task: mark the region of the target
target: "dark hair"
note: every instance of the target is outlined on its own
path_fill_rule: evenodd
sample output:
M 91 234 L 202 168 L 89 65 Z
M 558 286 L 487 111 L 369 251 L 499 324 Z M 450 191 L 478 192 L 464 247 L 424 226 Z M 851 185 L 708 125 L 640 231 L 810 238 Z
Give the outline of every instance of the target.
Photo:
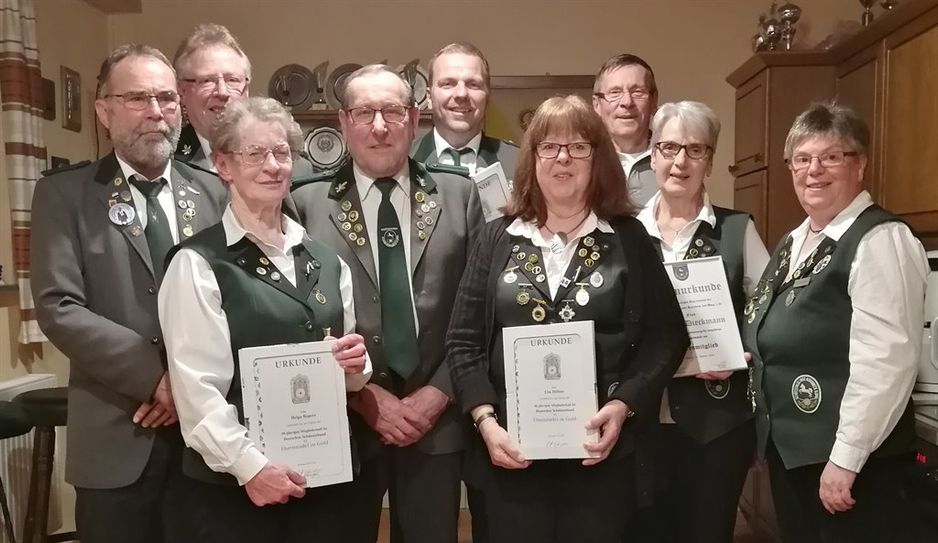
M 867 125 L 851 108 L 839 105 L 834 102 L 814 103 L 796 118 L 786 138 L 783 156 L 787 159 L 791 158 L 794 148 L 807 139 L 813 136 L 829 136 L 846 141 L 854 150 L 862 155 L 867 155 L 870 142 L 870 134 Z
M 643 67 L 647 71 L 650 78 L 650 91 L 653 96 L 657 96 L 658 91 L 653 68 L 643 59 L 636 55 L 624 53 L 616 55 L 606 60 L 600 68 L 595 78 L 593 92 L 600 92 L 599 84 L 603 76 L 622 67 L 636 65 Z
M 527 221 L 535 220 L 539 226 L 545 224 L 547 217 L 547 208 L 536 177 L 536 147 L 552 132 L 565 132 L 582 136 L 593 145 L 591 177 L 587 190 L 587 205 L 599 218 L 607 221 L 616 217 L 632 213 L 634 209 L 629 197 L 625 176 L 612 141 L 600 118 L 582 97 L 574 95 L 563 97 L 553 97 L 542 103 L 535 112 L 522 141 L 517 168 L 514 176 L 512 197 L 507 213 Z
M 108 55 L 102 63 L 97 78 L 97 82 L 96 97 L 101 98 L 107 93 L 106 87 L 114 67 L 121 61 L 129 57 L 151 57 L 163 63 L 171 70 L 175 73 L 172 65 L 163 53 L 157 49 L 148 45 L 129 43 L 117 47 Z
M 349 105 L 348 89 L 349 85 L 353 80 L 364 77 L 385 73 L 391 74 L 399 80 L 402 86 L 403 91 L 402 95 L 403 105 L 409 107 L 413 107 L 416 103 L 412 86 L 398 73 L 386 65 L 382 64 L 370 64 L 362 67 L 351 73 L 342 84 L 342 88 L 339 94 L 342 109 L 347 109 Z
M 435 62 L 441 55 L 458 53 L 476 57 L 480 59 L 482 64 L 482 75 L 485 83 L 486 89 L 490 89 L 490 76 L 489 63 L 481 51 L 476 46 L 469 42 L 459 41 L 447 45 L 442 48 L 431 57 L 428 63 L 428 67 L 429 85 L 433 85 L 434 67 Z

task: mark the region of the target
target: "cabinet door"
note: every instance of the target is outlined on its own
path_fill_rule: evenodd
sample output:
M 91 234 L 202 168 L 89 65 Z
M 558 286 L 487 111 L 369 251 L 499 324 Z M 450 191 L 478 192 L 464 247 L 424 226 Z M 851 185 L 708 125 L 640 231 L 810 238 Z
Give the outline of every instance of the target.
M 734 201 L 734 209 L 750 213 L 753 217 L 755 226 L 761 238 L 766 242 L 766 193 L 765 189 L 767 173 L 765 169 L 741 176 L 735 180 Z
M 759 74 L 736 89 L 735 126 L 736 133 L 735 148 L 735 164 L 730 167 L 731 173 L 735 176 L 741 176 L 765 166 L 767 153 L 767 105 L 769 74 L 769 70 L 764 70 Z
M 882 180 L 881 200 L 885 208 L 903 216 L 919 233 L 933 234 L 938 232 L 938 182 L 935 177 L 938 170 L 938 130 L 935 125 L 938 118 L 938 74 L 938 7 L 930 11 L 886 38 L 884 46 L 885 77 Z
M 879 202 L 880 180 L 879 169 L 881 161 L 880 113 L 882 90 L 881 58 L 882 44 L 877 44 L 848 59 L 837 68 L 836 83 L 836 99 L 838 103 L 852 108 L 867 124 L 870 130 L 869 160 L 864 177 L 864 188 L 870 192 L 875 200 Z

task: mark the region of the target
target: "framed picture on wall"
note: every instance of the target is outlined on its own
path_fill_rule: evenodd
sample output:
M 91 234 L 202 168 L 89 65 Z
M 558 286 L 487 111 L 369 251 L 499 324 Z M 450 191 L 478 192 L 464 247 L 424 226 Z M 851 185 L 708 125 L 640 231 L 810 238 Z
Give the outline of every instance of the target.
M 62 119 L 62 126 L 66 129 L 80 132 L 82 127 L 81 106 L 81 88 L 80 73 L 62 65 L 61 70 L 61 81 L 63 112 Z

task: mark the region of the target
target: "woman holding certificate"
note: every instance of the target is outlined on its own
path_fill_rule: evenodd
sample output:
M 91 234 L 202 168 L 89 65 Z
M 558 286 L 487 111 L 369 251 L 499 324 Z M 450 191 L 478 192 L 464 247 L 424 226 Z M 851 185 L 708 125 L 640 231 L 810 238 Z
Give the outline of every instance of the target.
M 684 322 L 671 285 L 642 225 L 629 215 L 631 208 L 621 165 L 602 122 L 581 97 L 550 98 L 538 108 L 524 137 L 507 217 L 488 223 L 477 241 L 461 284 L 448 336 L 447 353 L 458 401 L 479 432 L 467 447 L 466 479 L 482 491 L 491 542 L 620 542 L 633 505 L 636 477 L 633 450 L 648 422 L 656 422 L 661 392 L 679 364 L 688 343 Z
M 913 463 L 914 420 L 910 398 L 917 371 L 922 343 L 924 293 L 929 266 L 921 243 L 901 219 L 877 205 L 863 186 L 871 135 L 865 123 L 851 109 L 831 104 L 815 104 L 796 118 L 785 142 L 784 154 L 792 176 L 794 191 L 808 217 L 782 239 L 745 310 L 744 340 L 753 357 L 758 452 L 767 459 L 773 496 L 783 542 L 860 541 L 926 541 L 916 535 L 906 480 Z
M 654 507 L 642 520 L 642 541 L 730 543 L 733 539 L 739 497 L 754 453 L 755 436 L 747 371 L 702 373 L 671 379 L 662 399 L 656 438 L 655 469 L 666 489 L 658 494 Z M 652 238 L 664 263 L 720 256 L 736 317 L 731 324 L 736 334 L 746 301 L 769 259 L 749 214 L 713 206 L 703 183 L 711 172 L 721 123 L 711 108 L 696 101 L 663 104 L 652 119 L 652 164 L 659 190 L 637 217 Z
M 220 223 L 186 240 L 170 261 L 159 294 L 160 319 L 166 340 L 169 371 L 183 436 L 189 448 L 184 451 L 183 469 L 187 477 L 187 502 L 178 506 L 189 514 L 193 542 L 307 542 L 313 532 L 317 541 L 343 541 L 340 519 L 350 483 L 306 490 L 307 482 L 294 467 L 269 461 L 244 425 L 247 399 L 242 398 L 238 351 L 243 348 L 320 341 L 331 335 L 341 336 L 331 350 L 345 374 L 346 389 L 359 390 L 369 378 L 362 336 L 349 332 L 355 328 L 351 278 L 348 267 L 329 248 L 309 238 L 304 229 L 281 212 L 281 204 L 289 192 L 293 157 L 300 144 L 301 130 L 281 104 L 267 97 L 229 103 L 212 132 L 211 147 L 220 179 L 230 190 L 231 201 Z M 287 370 L 299 376 L 291 390 L 282 391 L 296 403 L 314 401 L 318 383 L 304 382 L 298 370 Z M 305 361 L 278 362 L 276 367 L 297 367 Z M 178 194 L 180 206 L 186 205 L 185 194 Z

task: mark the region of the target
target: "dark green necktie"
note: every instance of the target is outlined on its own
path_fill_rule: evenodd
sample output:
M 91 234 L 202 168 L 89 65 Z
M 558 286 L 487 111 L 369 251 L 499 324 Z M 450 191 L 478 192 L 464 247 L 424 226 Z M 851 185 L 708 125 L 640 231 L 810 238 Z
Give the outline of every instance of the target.
M 443 151 L 450 156 L 453 160 L 454 166 L 462 166 L 461 157 L 469 155 L 474 151 L 468 147 L 457 150 L 451 147 Z
M 162 278 L 164 271 L 164 260 L 170 249 L 175 245 L 166 216 L 158 200 L 158 196 L 166 181 L 162 177 L 152 182 L 135 178 L 130 181 L 146 198 L 147 206 L 147 222 L 145 233 L 155 275 L 158 280 Z
M 382 194 L 382 200 L 378 209 L 378 251 L 383 340 L 385 354 L 389 367 L 401 377 L 408 378 L 417 366 L 419 357 L 410 284 L 410 275 L 406 260 L 404 246 L 407 240 L 403 239 L 399 222 L 391 198 L 391 194 L 397 182 L 393 179 L 381 178 L 374 183 Z

